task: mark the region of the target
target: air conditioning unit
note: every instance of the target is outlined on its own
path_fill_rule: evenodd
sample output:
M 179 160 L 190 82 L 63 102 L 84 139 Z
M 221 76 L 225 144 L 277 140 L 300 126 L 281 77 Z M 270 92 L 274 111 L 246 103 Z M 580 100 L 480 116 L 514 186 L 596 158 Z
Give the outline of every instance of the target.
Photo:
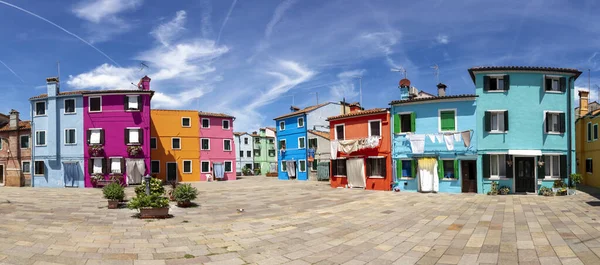
M 417 97 L 418 95 L 418 89 L 415 87 L 410 87 L 409 90 L 409 96 L 413 97 Z

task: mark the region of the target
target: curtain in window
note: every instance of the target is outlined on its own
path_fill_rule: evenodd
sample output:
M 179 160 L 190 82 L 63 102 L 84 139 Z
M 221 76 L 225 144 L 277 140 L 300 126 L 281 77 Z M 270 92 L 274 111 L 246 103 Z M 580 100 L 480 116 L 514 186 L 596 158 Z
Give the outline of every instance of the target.
M 295 161 L 285 161 L 286 165 L 286 167 L 288 175 L 289 178 L 296 177 L 296 172 Z
M 385 177 L 385 169 L 384 165 L 385 161 L 385 158 L 369 158 L 367 164 L 367 168 L 368 176 L 371 177 Z
M 364 172 L 364 159 L 359 158 L 357 159 L 349 159 L 346 161 L 347 173 L 348 186 L 352 188 L 359 187 L 366 187 L 366 182 Z
M 438 173 L 437 167 L 443 165 L 438 165 L 437 159 L 433 158 L 421 158 L 418 160 L 419 176 L 418 174 L 419 182 L 419 190 L 422 192 L 437 192 L 439 189 L 439 182 Z
M 80 172 L 79 163 L 63 163 L 64 173 L 65 171 L 64 178 L 64 183 L 66 187 L 77 187 L 80 174 Z
M 129 159 L 131 160 L 127 160 L 126 164 L 127 178 L 127 183 L 130 184 L 138 184 L 142 182 L 143 175 L 145 174 L 145 165 L 144 160 L 140 159 Z
M 128 96 L 128 105 L 129 109 L 138 109 L 138 100 L 137 96 Z
M 121 173 L 121 164 L 120 166 L 121 159 L 119 158 L 112 158 L 111 161 L 111 173 Z
M 100 131 L 98 130 L 92 130 L 91 133 L 90 139 L 90 143 L 95 144 L 101 143 L 100 142 Z
M 93 159 L 93 173 L 103 173 L 102 170 L 103 169 L 102 162 L 104 160 L 100 159 Z
M 129 142 L 132 143 L 139 143 L 139 133 L 137 129 L 130 129 L 129 132 Z
M 224 164 L 222 163 L 213 163 L 213 169 L 214 177 L 218 179 L 223 179 L 224 177 Z

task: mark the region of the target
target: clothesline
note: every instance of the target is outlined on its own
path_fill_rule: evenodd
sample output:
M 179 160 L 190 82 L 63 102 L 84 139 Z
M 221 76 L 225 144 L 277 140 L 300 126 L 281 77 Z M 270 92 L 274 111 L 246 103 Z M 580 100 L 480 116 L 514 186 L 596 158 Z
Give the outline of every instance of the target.
M 469 148 L 472 137 L 472 130 L 464 130 L 466 131 L 447 133 L 441 133 L 419 134 L 407 133 L 405 137 L 410 143 L 412 153 L 417 154 L 423 154 L 425 150 L 425 139 L 429 138 L 432 143 L 443 143 L 446 145 L 446 149 L 450 151 L 454 151 L 454 142 L 458 142 L 462 141 L 465 147 Z

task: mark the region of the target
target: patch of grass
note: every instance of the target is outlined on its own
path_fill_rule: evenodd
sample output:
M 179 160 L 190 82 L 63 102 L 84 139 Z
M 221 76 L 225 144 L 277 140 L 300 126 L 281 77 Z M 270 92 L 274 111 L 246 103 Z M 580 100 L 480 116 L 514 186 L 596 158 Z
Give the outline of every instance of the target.
M 184 257 L 186 259 L 190 259 L 195 258 L 195 256 L 190 254 L 185 254 Z

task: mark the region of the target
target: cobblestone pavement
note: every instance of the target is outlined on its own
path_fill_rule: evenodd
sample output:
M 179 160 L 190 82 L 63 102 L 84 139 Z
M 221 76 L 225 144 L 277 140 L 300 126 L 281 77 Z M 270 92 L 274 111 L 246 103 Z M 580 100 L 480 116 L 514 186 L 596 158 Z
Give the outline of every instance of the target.
M 99 189 L 82 189 L 0 188 L 0 264 L 259 264 L 545 264 L 600 264 L 600 200 L 583 192 L 568 197 L 512 196 L 491 196 L 468 194 L 428 194 L 332 189 L 326 183 L 285 181 L 262 177 L 249 177 L 238 181 L 194 184 L 201 191 L 196 208 L 183 209 L 171 206 L 172 219 L 147 221 L 131 218 L 136 212 L 128 209 L 108 210 Z M 127 189 L 128 195 L 133 195 L 133 189 Z

